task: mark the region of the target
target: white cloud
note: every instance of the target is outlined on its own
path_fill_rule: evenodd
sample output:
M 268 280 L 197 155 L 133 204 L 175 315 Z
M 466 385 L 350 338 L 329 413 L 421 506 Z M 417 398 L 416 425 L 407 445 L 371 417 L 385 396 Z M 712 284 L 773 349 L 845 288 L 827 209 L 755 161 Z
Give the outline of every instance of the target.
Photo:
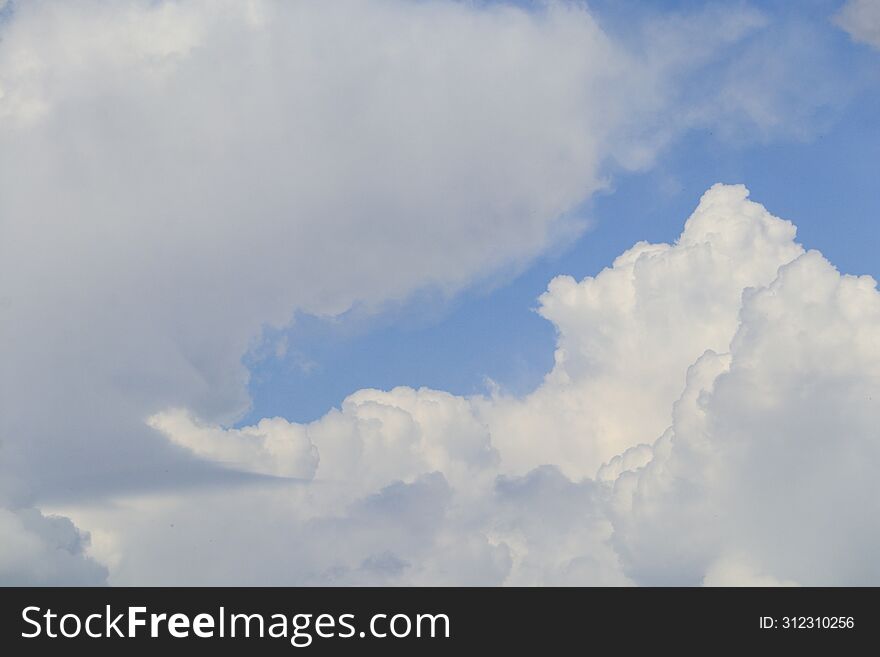
M 745 293 L 739 328 L 727 356 L 708 352 L 690 369 L 687 388 L 676 406 L 672 426 L 654 446 L 654 459 L 640 471 L 626 474 L 617 480 L 614 505 L 615 543 L 623 557 L 627 572 L 639 583 L 698 583 L 705 577 L 718 576 L 720 563 L 745 563 L 757 573 L 784 581 L 813 585 L 863 585 L 880 581 L 875 555 L 880 541 L 876 468 L 880 458 L 877 428 L 880 417 L 880 296 L 871 277 L 841 276 L 818 252 L 809 252 L 784 267 L 771 285 Z
M 523 399 L 494 399 L 484 409 L 493 427 L 493 443 L 501 453 L 506 469 L 522 472 L 545 463 L 558 464 L 570 477 L 594 476 L 601 465 L 623 451 L 661 433 L 670 422 L 672 403 L 680 396 L 688 366 L 707 349 L 726 351 L 737 327 L 740 296 L 746 288 L 765 285 L 772 281 L 779 266 L 795 258 L 803 250 L 794 242 L 795 226 L 771 215 L 761 206 L 748 200 L 744 186 L 717 186 L 706 192 L 675 245 L 639 243 L 616 259 L 612 267 L 579 282 L 565 276 L 554 279 L 541 299 L 540 314 L 553 322 L 559 332 L 555 366 L 539 389 Z
M 142 558 L 137 577 L 147 568 L 151 578 L 200 577 L 189 581 L 276 582 L 278 575 L 248 573 L 251 579 L 225 575 L 221 564 L 245 559 L 243 546 L 227 537 L 212 545 L 225 556 L 216 558 L 209 574 L 164 573 L 154 554 L 161 550 L 147 528 L 171 522 L 193 542 L 213 530 L 205 526 L 205 508 L 215 509 L 219 518 L 245 513 L 261 522 L 259 535 L 274 557 L 272 569 L 283 566 L 287 583 L 379 584 L 536 584 L 541 583 L 626 584 L 610 545 L 611 525 L 596 506 L 601 490 L 594 482 L 573 483 L 554 467 L 539 468 L 522 477 L 499 477 L 498 455 L 490 442 L 489 428 L 479 420 L 471 400 L 428 389 L 397 388 L 390 391 L 362 390 L 347 398 L 341 408 L 306 426 L 272 419 L 278 435 L 308 436 L 321 461 L 311 484 L 235 492 L 236 502 L 227 509 L 229 491 L 200 493 L 198 518 L 188 510 L 194 502 L 171 499 L 157 506 L 154 500 L 131 501 L 88 515 L 87 523 L 102 527 L 121 522 L 127 527 L 123 534 L 139 536 L 124 549 L 130 558 Z M 262 444 L 250 438 L 262 429 L 250 426 L 240 431 L 201 427 L 173 412 L 151 420 L 175 443 L 205 455 L 207 439 L 215 439 L 225 465 L 234 460 L 276 475 L 298 461 L 281 456 L 271 464 Z M 115 583 L 127 583 L 132 575 L 117 570 Z M 229 440 L 236 441 L 234 458 L 223 449 Z
M 398 388 L 388 392 L 361 390 L 345 400 L 342 408 L 309 425 L 291 424 L 279 435 L 304 432 L 320 454 L 320 464 L 311 485 L 239 491 L 232 509 L 226 509 L 228 491 L 200 494 L 199 508 L 216 508 L 219 517 L 244 513 L 268 523 L 258 531 L 274 556 L 288 550 L 281 560 L 290 583 L 379 584 L 585 584 L 626 584 L 609 543 L 612 527 L 596 505 L 602 490 L 593 482 L 573 483 L 554 467 L 539 468 L 522 477 L 499 475 L 497 452 L 491 446 L 488 427 L 477 419 L 472 401 L 433 390 Z M 156 539 L 148 536 L 148 527 L 169 522 L 192 533 L 192 542 L 210 530 L 188 510 L 193 502 L 170 499 L 158 507 L 149 498 L 87 513 L 88 523 L 101 527 L 120 522 L 139 537 L 125 551 L 137 553 L 152 577 L 169 577 L 155 561 Z M 173 442 L 201 451 L 204 427 L 166 421 L 171 415 L 154 419 Z M 225 556 L 216 560 L 216 569 L 198 581 L 249 582 L 224 575 L 219 564 L 244 558 L 233 538 L 214 544 Z M 222 444 L 231 437 L 251 434 L 256 428 L 226 431 L 213 429 Z M 238 457 L 249 465 L 264 456 L 264 449 L 254 445 L 255 458 Z M 283 462 L 261 471 L 272 475 L 286 467 Z M 117 583 L 133 582 L 117 571 Z M 273 529 L 281 517 L 284 530 Z M 260 572 L 255 582 L 270 575 Z
M 114 538 L 92 552 L 104 562 L 121 564 L 110 574 L 112 583 L 183 581 L 193 583 L 474 584 L 657 584 L 728 585 L 865 584 L 880 580 L 873 557 L 880 542 L 875 474 L 880 448 L 876 438 L 880 374 L 880 296 L 871 277 L 840 276 L 817 252 L 804 253 L 794 240 L 795 228 L 749 200 L 743 186 L 715 186 L 706 193 L 675 245 L 637 245 L 596 278 L 554 281 L 541 310 L 558 324 L 561 356 L 540 392 L 544 404 L 579 414 L 582 430 L 561 431 L 553 413 L 522 412 L 533 400 L 463 398 L 432 390 L 359 391 L 319 421 L 304 426 L 272 419 L 273 430 L 317 449 L 319 464 L 312 481 L 200 491 L 186 498 L 172 494 L 136 497 L 67 510 L 82 524 Z M 201 432 L 236 441 L 237 460 L 273 475 L 298 462 L 297 454 L 262 470 L 265 447 L 253 441 L 253 460 L 241 455 L 245 438 L 266 429 L 225 430 L 160 420 L 158 424 L 176 444 L 202 451 Z M 592 399 L 602 388 L 615 388 L 621 407 Z M 168 554 L 198 555 L 198 564 L 187 559 L 168 564 Z M 240 520 L 234 536 L 225 527 L 230 517 Z M 617 449 L 601 467 L 600 453 Z M 645 418 L 643 410 L 657 407 L 657 416 Z M 594 477 L 579 477 L 592 462 Z M 649 447 L 648 431 L 662 436 Z M 657 358 L 657 372 L 643 362 Z
M 179 441 L 181 445 L 199 456 L 238 470 L 281 476 L 311 479 L 319 462 L 317 452 L 302 427 L 287 422 L 281 418 L 265 418 L 256 425 L 239 430 L 229 430 L 203 425 L 182 409 L 158 414 L 150 418 L 148 425 Z
M 835 23 L 847 32 L 856 41 L 868 44 L 876 48 L 880 48 L 880 3 L 875 0 L 848 0 L 834 18 Z
M 183 411 L 162 412 L 149 419 L 150 425 L 161 431 L 173 442 L 203 457 L 216 460 L 229 467 L 265 474 L 297 477 L 330 482 L 342 482 L 359 492 L 369 492 L 401 480 L 410 480 L 422 474 L 440 470 L 457 483 L 471 483 L 474 476 L 498 462 L 497 452 L 491 446 L 487 427 L 478 420 L 468 400 L 439 391 L 399 387 L 387 392 L 367 389 L 356 392 L 344 401 L 340 410 L 333 410 L 319 420 L 306 425 L 289 422 L 282 418 L 263 419 L 255 426 L 226 430 L 201 424 Z

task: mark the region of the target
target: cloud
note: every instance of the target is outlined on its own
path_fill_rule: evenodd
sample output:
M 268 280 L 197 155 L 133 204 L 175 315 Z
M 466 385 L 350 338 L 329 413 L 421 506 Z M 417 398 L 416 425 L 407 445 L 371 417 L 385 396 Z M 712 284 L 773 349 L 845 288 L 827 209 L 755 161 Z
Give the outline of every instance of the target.
M 795 225 L 775 217 L 749 198 L 743 185 L 717 185 L 706 192 L 675 244 L 639 243 L 617 258 L 612 266 L 579 282 L 565 275 L 552 280 L 540 301 L 539 313 L 554 324 L 558 333 L 554 367 L 537 390 L 521 399 L 498 396 L 466 400 L 435 391 L 398 388 L 386 393 L 364 389 L 345 400 L 341 409 L 310 425 L 287 425 L 312 436 L 322 460 L 318 475 L 366 479 L 380 466 L 390 473 L 376 484 L 407 477 L 426 468 L 447 471 L 453 462 L 488 464 L 500 457 L 500 472 L 521 475 L 543 464 L 555 464 L 572 478 L 592 477 L 611 458 L 661 433 L 672 421 L 672 407 L 684 387 L 687 368 L 706 350 L 727 351 L 738 326 L 740 302 L 744 289 L 770 284 L 780 267 L 804 252 L 795 241 Z M 151 421 L 176 443 L 203 455 L 201 431 L 174 425 L 161 414 Z M 231 430 L 216 441 L 216 449 L 241 432 Z M 261 432 L 257 426 L 243 429 L 248 436 Z M 329 462 L 323 456 L 328 449 L 335 450 Z M 458 446 L 459 460 L 450 452 Z
M 797 586 L 796 582 L 779 580 L 773 577 L 756 573 L 748 563 L 733 558 L 723 557 L 712 563 L 702 581 L 704 586 L 717 587 L 772 587 Z
M 708 194 L 677 245 L 638 245 L 595 279 L 556 279 L 541 300 L 541 311 L 561 332 L 556 365 L 541 388 L 527 398 L 461 398 L 431 390 L 360 391 L 316 423 L 301 426 L 276 418 L 234 431 L 227 428 L 248 409 L 246 355 L 267 326 L 284 326 L 297 311 L 333 315 L 359 302 L 371 308 L 431 286 L 448 295 L 484 277 L 514 268 L 583 230 L 577 208 L 619 170 L 649 167 L 661 149 L 684 130 L 739 121 L 773 129 L 774 121 L 750 109 L 751 93 L 726 93 L 731 78 L 761 77 L 760 65 L 730 72 L 718 55 L 742 47 L 767 24 L 759 11 L 714 9 L 645 25 L 628 36 L 612 35 L 579 3 L 553 3 L 535 10 L 461 3 L 346 0 L 342 3 L 86 1 L 33 0 L 5 5 L 0 26 L 0 309 L 0 470 L 5 534 L 51 547 L 62 520 L 36 520 L 22 509 L 57 507 L 92 535 L 91 545 L 63 540 L 70 577 L 102 576 L 81 554 L 87 549 L 110 567 L 112 582 L 274 582 L 273 564 L 289 564 L 291 582 L 625 582 L 608 517 L 597 510 L 603 487 L 585 479 L 625 449 L 650 441 L 668 425 L 688 367 L 705 349 L 728 350 L 743 288 L 769 285 L 778 266 L 800 254 L 791 226 L 747 201 L 741 188 L 717 188 Z M 64 572 L 21 569 L 34 581 L 66 581 Z M 607 465 L 604 477 L 640 462 L 641 456 Z M 549 508 L 559 493 L 589 506 Z M 260 535 L 264 560 L 254 561 L 252 535 Z M 436 520 L 436 527 L 415 526 L 421 513 Z
M 318 454 L 302 427 L 287 422 L 281 418 L 269 418 L 261 420 L 257 425 L 239 430 L 227 430 L 203 425 L 185 411 L 177 410 L 155 415 L 147 421 L 150 426 L 164 433 L 200 457 L 218 462 L 234 469 L 271 475 L 311 479 L 318 464 Z
M 834 17 L 834 22 L 851 36 L 855 41 L 868 44 L 880 50 L 880 5 L 874 0 L 848 0 Z
M 601 465 L 623 451 L 660 434 L 671 421 L 671 408 L 684 386 L 686 369 L 707 349 L 726 351 L 737 327 L 742 290 L 771 283 L 779 267 L 803 252 L 794 241 L 795 229 L 791 223 L 772 216 L 761 206 L 748 200 L 745 187 L 715 185 L 703 197 L 675 245 L 639 243 L 617 258 L 611 267 L 579 282 L 567 276 L 556 277 L 540 300 L 540 314 L 554 323 L 558 332 L 555 366 L 536 391 L 522 399 L 494 399 L 484 407 L 493 429 L 493 444 L 500 450 L 506 469 L 521 473 L 544 463 L 558 464 L 569 477 L 594 476 Z
M 65 2 L 33 0 L 13 3 L 0 25 L 0 301 L 11 321 L 1 324 L 2 391 L 0 476 L 23 496 L 53 497 L 74 488 L 79 494 L 215 480 L 229 476 L 167 445 L 142 419 L 171 408 L 186 408 L 207 423 L 231 424 L 249 407 L 243 358 L 267 326 L 285 326 L 297 311 L 333 315 L 359 302 L 371 308 L 430 286 L 449 294 L 487 275 L 517 266 L 583 229 L 575 208 L 606 183 L 609 170 L 648 166 L 662 145 L 687 126 L 676 114 L 673 86 L 763 23 L 755 11 L 720 12 L 690 56 L 655 57 L 676 35 L 634 47 L 608 35 L 581 4 L 557 3 L 529 11 L 503 4 L 477 7 L 464 3 L 346 0 L 333 6 L 304 2 Z
M 718 575 L 719 563 L 743 560 L 759 573 L 786 581 L 812 585 L 863 585 L 880 580 L 874 557 L 879 543 L 876 467 L 880 453 L 877 432 L 880 373 L 880 299 L 873 278 L 840 275 L 818 252 L 808 252 L 784 267 L 771 285 L 745 293 L 740 324 L 728 354 L 705 353 L 690 369 L 686 390 L 676 405 L 673 424 L 655 444 L 653 459 L 640 470 L 622 475 L 615 485 L 615 539 L 628 573 L 641 583 L 698 583 L 706 576 Z
M 288 583 L 365 585 L 370 584 L 481 585 L 554 583 L 627 584 L 609 544 L 611 526 L 597 505 L 602 490 L 593 482 L 574 483 L 553 466 L 538 468 L 523 477 L 500 475 L 498 454 L 490 442 L 489 428 L 479 420 L 471 400 L 428 389 L 397 388 L 388 392 L 361 390 L 345 400 L 341 408 L 308 425 L 291 424 L 278 435 L 306 434 L 319 454 L 320 464 L 311 483 L 260 490 L 238 490 L 233 509 L 225 509 L 228 490 L 200 494 L 198 519 L 188 512 L 192 502 L 167 500 L 158 507 L 152 500 L 132 501 L 97 511 L 87 522 L 103 526 L 121 521 L 138 539 L 124 551 L 147 562 L 151 577 L 192 577 L 185 574 L 163 574 L 155 561 L 155 537 L 150 537 L 148 527 L 173 521 L 177 532 L 192 532 L 192 541 L 210 531 L 203 520 L 205 508 L 216 509 L 217 518 L 246 513 L 271 525 L 257 530 L 271 551 L 283 565 Z M 153 419 L 174 443 L 200 451 L 206 429 L 192 424 L 167 421 L 174 414 Z M 216 559 L 217 569 L 197 581 L 262 582 L 271 575 L 260 572 L 253 581 L 223 574 L 222 563 L 243 559 L 233 538 L 224 538 L 213 545 L 227 556 Z M 256 427 L 239 430 L 208 429 L 222 446 L 231 437 L 254 434 Z M 241 454 L 238 461 L 250 464 L 265 456 L 261 444 L 252 442 L 253 459 Z M 288 466 L 281 459 L 261 472 L 274 475 Z M 117 571 L 118 583 L 130 581 Z M 285 530 L 272 529 L 279 522 Z
M 67 518 L 52 516 L 46 517 L 34 508 L 9 508 L 0 506 L 0 535 L 3 539 L 0 543 L 0 586 L 90 586 L 106 584 L 107 574 L 106 568 L 84 554 L 89 543 L 88 534 L 79 531 Z
M 362 390 L 316 422 L 302 425 L 277 419 L 239 430 L 211 429 L 175 413 L 154 420 L 173 443 L 203 453 L 208 434 L 220 447 L 233 439 L 237 461 L 272 475 L 297 466 L 303 453 L 318 452 L 318 466 L 311 481 L 286 481 L 241 488 L 204 489 L 186 498 L 173 494 L 138 496 L 66 510 L 82 525 L 114 538 L 92 550 L 97 559 L 120 564 L 111 574 L 112 583 L 184 581 L 189 583 L 714 585 L 864 584 L 880 580 L 873 558 L 879 544 L 875 478 L 880 367 L 880 299 L 873 278 L 840 275 L 817 251 L 805 252 L 795 241 L 795 227 L 748 199 L 745 187 L 717 185 L 706 192 L 674 245 L 636 245 L 595 278 L 554 280 L 542 301 L 542 313 L 557 324 L 559 349 L 556 366 L 539 391 L 522 399 L 461 397 L 426 389 Z M 297 451 L 266 453 L 267 425 L 280 437 L 293 436 Z M 169 555 L 199 555 L 197 564 L 187 557 L 168 564 Z M 241 520 L 236 532 L 228 532 L 228 518 Z M 253 535 L 260 535 L 259 558 L 254 555 Z

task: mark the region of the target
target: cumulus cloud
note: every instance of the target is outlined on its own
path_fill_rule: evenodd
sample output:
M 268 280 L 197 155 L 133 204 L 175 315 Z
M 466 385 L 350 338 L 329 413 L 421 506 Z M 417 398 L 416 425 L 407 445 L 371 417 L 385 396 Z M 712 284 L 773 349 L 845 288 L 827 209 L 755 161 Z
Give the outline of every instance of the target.
M 880 50 L 880 4 L 875 0 L 848 0 L 834 18 L 835 23 L 847 32 L 856 41 L 868 44 Z
M 151 577 L 171 578 L 154 559 L 155 541 L 148 528 L 171 521 L 195 541 L 207 531 L 201 518 L 206 508 L 216 509 L 218 519 L 244 511 L 274 525 L 281 517 L 285 530 L 260 528 L 261 539 L 283 564 L 286 583 L 363 585 L 367 584 L 478 585 L 558 583 L 627 584 L 610 544 L 611 526 L 597 505 L 603 491 L 593 482 L 573 483 L 557 467 L 545 466 L 522 476 L 500 475 L 498 453 L 491 445 L 489 428 L 479 418 L 471 400 L 428 389 L 397 388 L 388 392 L 361 390 L 345 400 L 341 408 L 308 425 L 289 424 L 284 434 L 304 431 L 321 457 L 312 483 L 237 492 L 233 510 L 224 509 L 228 492 L 201 493 L 199 519 L 189 512 L 192 502 L 139 500 L 87 512 L 88 522 L 101 526 L 121 522 L 140 538 L 124 549 L 128 556 L 143 559 Z M 170 416 L 160 415 L 152 421 L 176 444 L 200 451 L 203 427 L 167 421 Z M 244 550 L 232 537 L 224 537 L 215 547 L 227 556 L 216 559 L 217 568 L 198 581 L 253 581 L 223 574 L 222 564 Z M 255 428 L 225 431 L 216 427 L 209 431 L 222 444 L 231 436 L 252 434 Z M 255 457 L 240 456 L 238 460 L 252 464 L 265 455 L 260 444 L 251 444 Z M 277 582 L 278 575 L 260 571 L 255 581 Z M 262 471 L 273 475 L 286 466 L 281 462 Z M 117 571 L 120 583 L 130 580 Z
M 748 199 L 745 187 L 716 185 L 706 193 L 674 245 L 637 245 L 595 278 L 553 281 L 541 310 L 557 322 L 561 355 L 540 391 L 523 399 L 459 397 L 428 389 L 361 390 L 317 422 L 301 425 L 274 418 L 271 429 L 317 451 L 318 465 L 311 480 L 199 491 L 186 499 L 173 495 L 136 497 L 68 510 L 81 524 L 111 538 L 92 550 L 103 562 L 121 564 L 110 574 L 113 583 L 131 583 L 146 575 L 159 581 L 339 584 L 651 584 L 732 585 L 863 584 L 880 580 L 873 558 L 880 541 L 876 524 L 877 404 L 880 375 L 880 296 L 871 277 L 842 276 L 816 251 L 806 253 L 795 241 L 795 227 Z M 169 421 L 177 413 L 153 419 L 173 443 L 203 454 L 206 430 L 223 450 L 227 440 L 235 441 L 234 459 L 272 475 L 300 462 L 297 453 L 277 454 L 278 465 L 266 466 L 265 425 L 235 430 Z M 582 431 L 561 432 L 552 412 L 522 428 L 523 409 L 537 395 L 581 416 Z M 596 390 L 616 386 L 621 408 L 592 399 Z M 641 362 L 655 352 L 666 369 L 658 372 Z M 234 534 L 224 525 L 229 516 L 246 519 Z M 200 557 L 166 564 L 169 552 Z M 657 407 L 656 418 L 641 411 Z
M 602 490 L 592 482 L 574 483 L 550 465 L 521 476 L 499 476 L 499 456 L 472 400 L 429 389 L 398 388 L 389 391 L 361 390 L 346 399 L 341 408 L 312 423 L 301 425 L 274 418 L 279 435 L 305 435 L 321 458 L 311 484 L 236 492 L 235 509 L 246 505 L 251 517 L 282 518 L 286 531 L 260 529 L 261 540 L 282 563 L 287 583 L 328 584 L 463 584 L 479 585 L 556 583 L 627 584 L 609 544 L 611 525 L 596 506 Z M 126 503 L 136 506 L 94 511 L 87 522 L 131 524 L 127 518 L 148 519 L 123 533 L 137 533 L 137 545 L 127 545 L 126 554 L 144 559 L 152 577 L 169 577 L 154 560 L 155 538 L 149 536 L 149 527 L 173 517 L 177 533 L 191 532 L 193 542 L 207 530 L 189 511 L 192 502 L 165 501 L 162 506 L 145 499 Z M 230 440 L 237 440 L 235 458 L 223 458 L 223 463 L 265 464 L 257 471 L 276 475 L 298 459 L 268 464 L 262 443 L 250 439 L 263 424 L 237 431 L 175 421 L 179 412 L 155 416 L 151 422 L 177 444 L 204 455 L 206 439 L 215 438 L 220 452 Z M 255 581 L 222 574 L 222 564 L 244 549 L 226 536 L 215 545 L 227 555 L 217 560 L 218 568 L 198 581 L 271 582 L 279 575 L 261 572 Z M 216 508 L 218 519 L 239 511 L 223 509 L 228 492 L 200 494 L 199 508 Z
M 762 206 L 748 200 L 745 187 L 717 185 L 705 194 L 675 245 L 639 243 L 617 258 L 612 266 L 579 282 L 565 275 L 554 279 L 540 300 L 539 313 L 555 324 L 559 334 L 554 367 L 541 387 L 523 399 L 494 399 L 484 408 L 493 425 L 493 441 L 502 454 L 506 468 L 520 473 L 544 463 L 558 464 L 570 477 L 594 476 L 601 465 L 623 451 L 660 434 L 670 422 L 672 403 L 680 396 L 688 366 L 707 349 L 726 351 L 737 326 L 740 297 L 744 289 L 771 283 L 779 267 L 803 252 L 794 241 L 795 229 L 791 223 L 772 216 Z
M 861 585 L 880 580 L 880 573 L 873 557 L 880 542 L 876 480 L 880 451 L 877 433 L 880 375 L 880 299 L 872 277 L 841 276 L 818 252 L 809 252 L 784 267 L 771 285 L 746 292 L 741 313 L 741 322 L 728 354 L 705 353 L 690 370 L 686 390 L 676 406 L 673 424 L 654 446 L 654 458 L 640 470 L 622 475 L 615 485 L 615 539 L 630 574 L 643 583 L 697 583 L 743 558 L 755 572 L 785 581 L 816 585 Z

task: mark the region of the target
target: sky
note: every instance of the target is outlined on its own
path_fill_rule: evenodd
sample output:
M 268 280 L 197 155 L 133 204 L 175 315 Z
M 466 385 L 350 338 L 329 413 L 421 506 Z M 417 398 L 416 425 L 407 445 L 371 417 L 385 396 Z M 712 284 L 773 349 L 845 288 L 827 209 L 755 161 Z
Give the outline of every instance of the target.
M 877 291 L 880 201 L 880 3 L 870 0 L 787 2 L 479 2 L 383 0 L 325 3 L 6 0 L 0 13 L 0 584 L 860 585 L 880 583 L 877 469 L 880 465 L 880 296 Z

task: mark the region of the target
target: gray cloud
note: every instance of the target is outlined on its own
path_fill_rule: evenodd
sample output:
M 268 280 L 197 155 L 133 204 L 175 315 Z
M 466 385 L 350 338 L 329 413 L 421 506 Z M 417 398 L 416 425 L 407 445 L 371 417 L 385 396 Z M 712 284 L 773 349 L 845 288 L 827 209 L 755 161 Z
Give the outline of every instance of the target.
M 0 569 L 0 583 L 7 586 L 89 586 L 105 584 L 107 580 L 107 569 L 85 554 L 89 544 L 89 536 L 78 529 L 67 518 L 52 516 L 46 517 L 34 508 L 5 508 L 0 506 Z

